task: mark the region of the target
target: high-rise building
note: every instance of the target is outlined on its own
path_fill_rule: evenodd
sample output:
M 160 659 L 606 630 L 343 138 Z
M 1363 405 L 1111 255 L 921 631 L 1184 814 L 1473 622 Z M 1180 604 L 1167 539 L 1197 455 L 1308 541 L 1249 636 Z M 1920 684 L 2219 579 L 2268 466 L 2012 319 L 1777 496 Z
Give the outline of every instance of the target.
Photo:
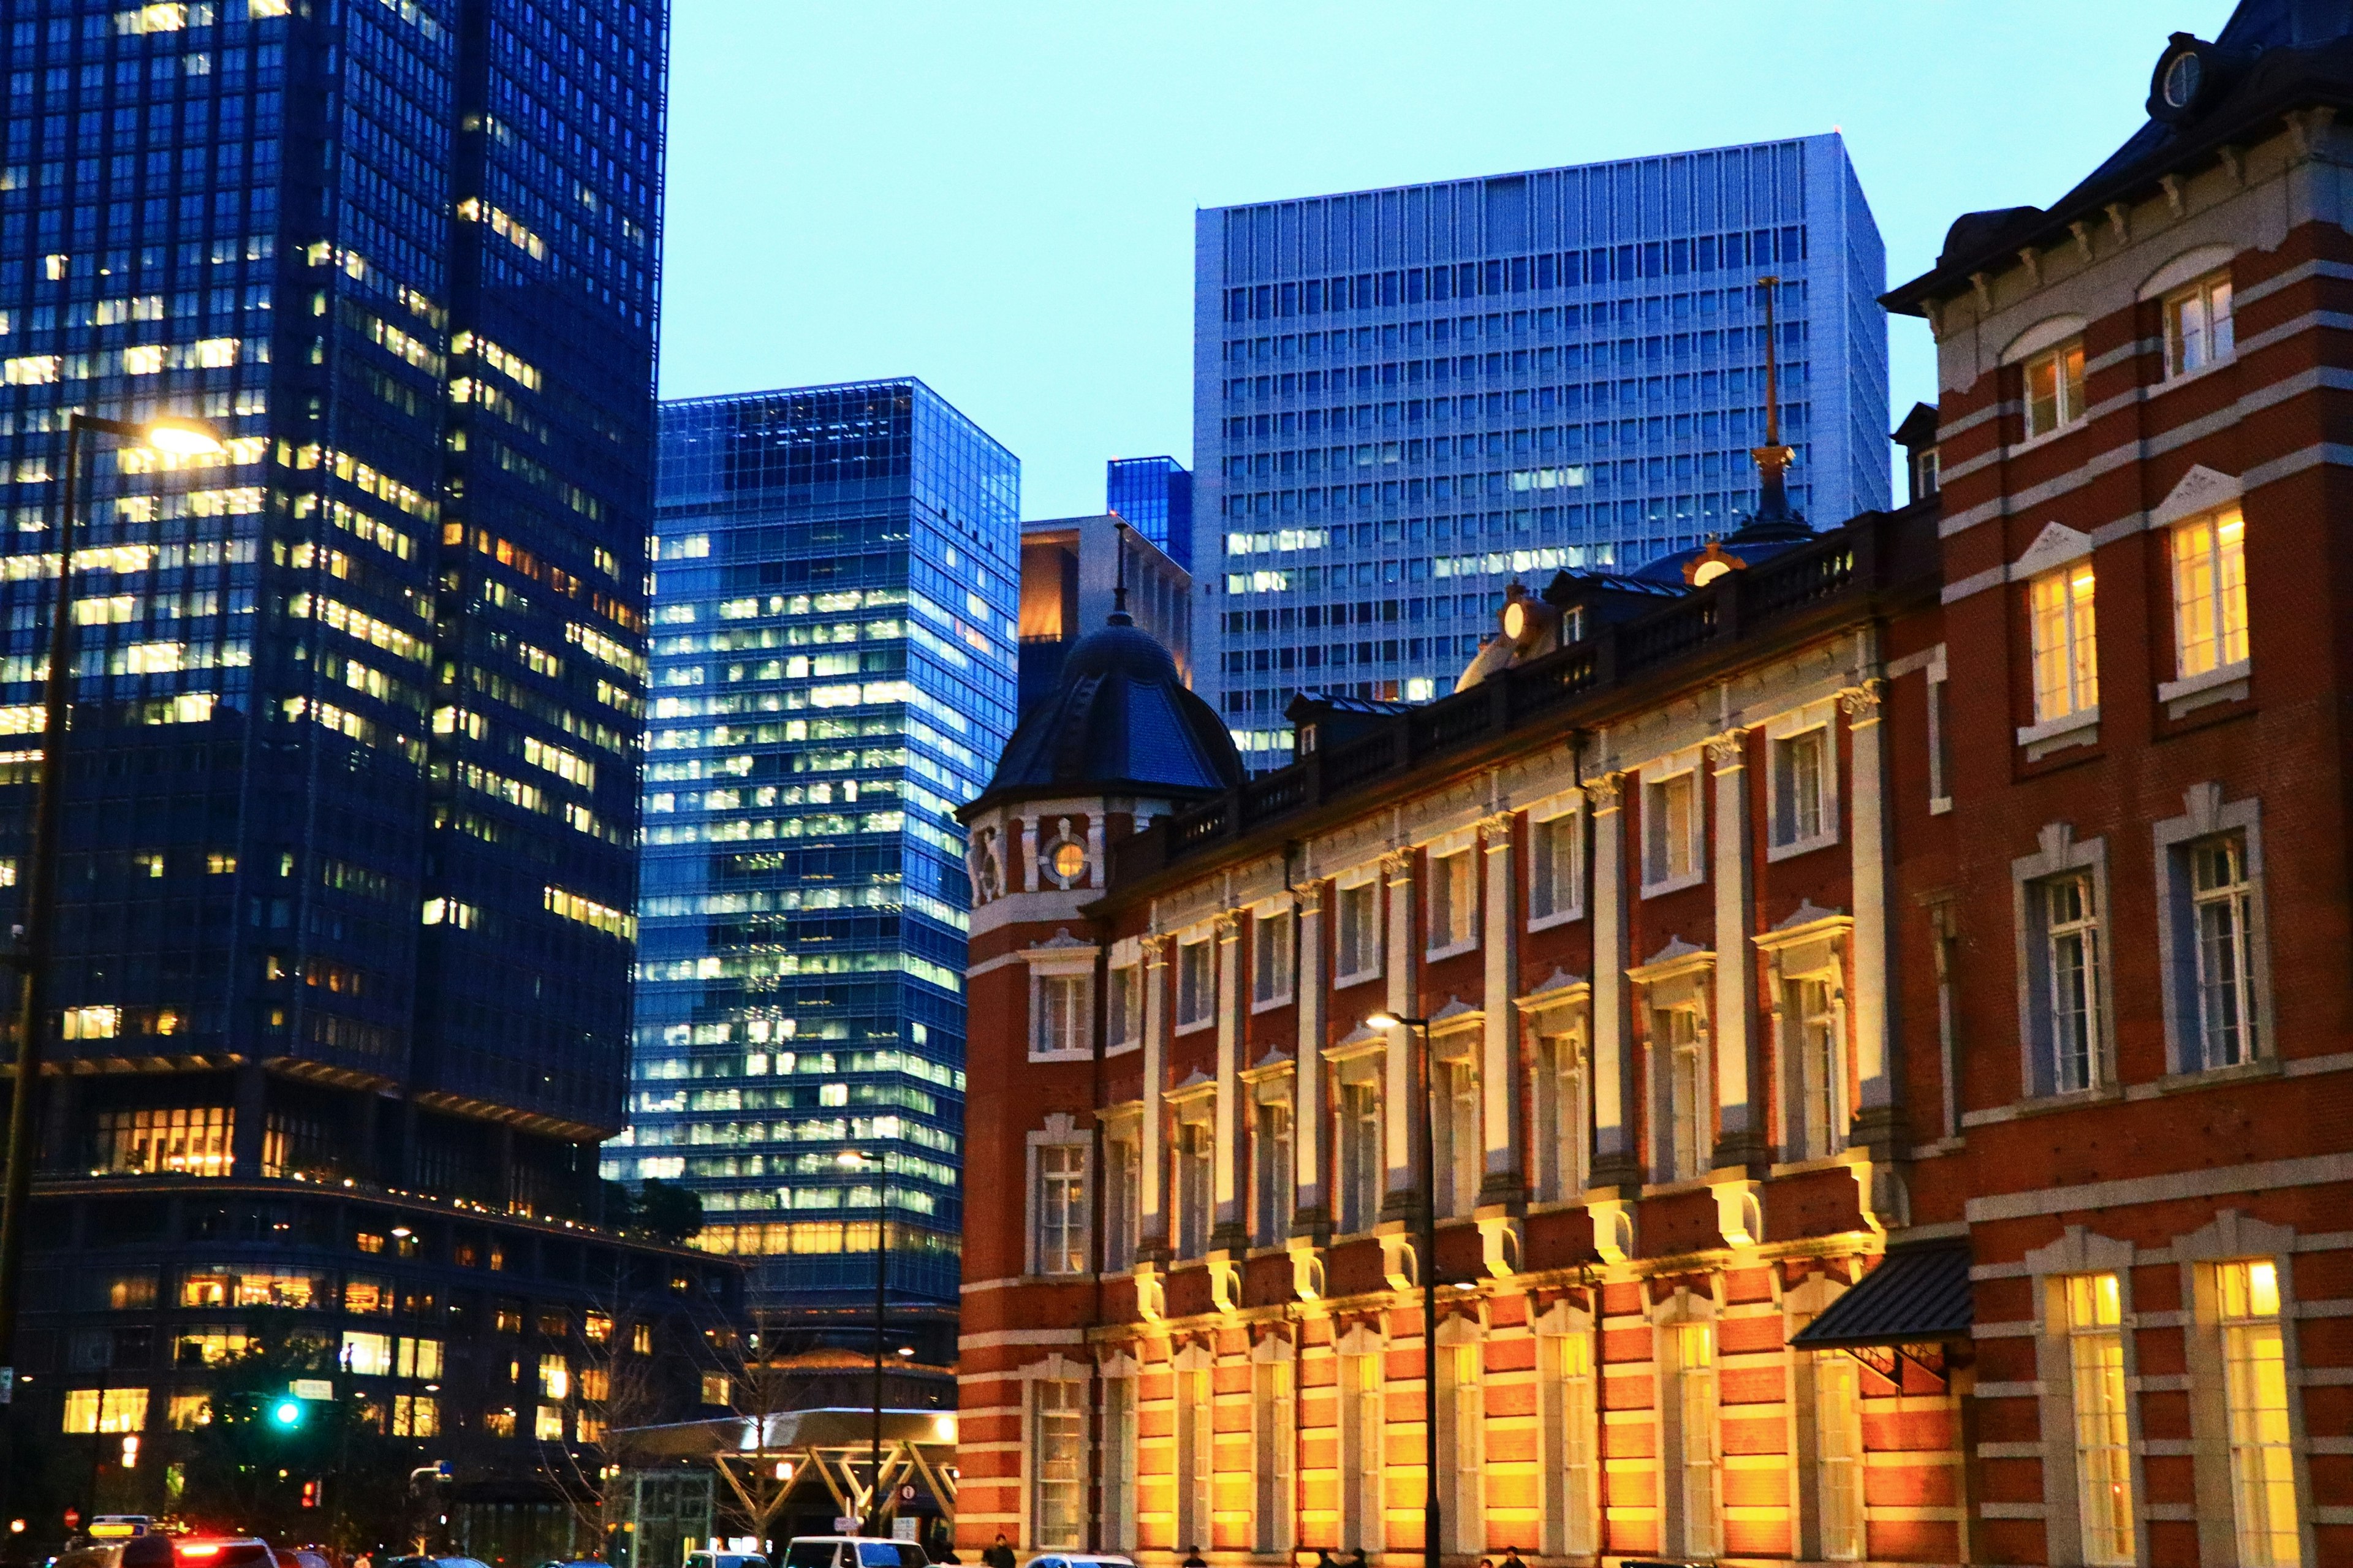
M 1059 689 L 1064 659 L 1075 643 L 1118 610 L 1170 651 L 1182 678 L 1190 679 L 1190 575 L 1114 514 L 1028 521 L 1021 525 L 1020 643 L 1020 714 Z
M 1189 572 L 1193 547 L 1193 474 L 1172 458 L 1162 456 L 1138 458 L 1113 458 L 1106 464 L 1106 510 L 1120 516 L 1182 568 Z
M 1014 723 L 1019 562 L 1018 459 L 920 381 L 901 379 L 665 403 L 661 415 L 653 683 L 630 1129 L 607 1152 L 608 1174 L 682 1180 L 702 1195 L 705 1247 L 745 1260 L 762 1311 L 790 1325 L 871 1324 L 878 1217 L 888 1210 L 888 1271 L 901 1323 L 953 1321 L 959 1227 L 967 872 L 955 807 L 978 792 Z
M 343 1315 L 413 1300 L 452 1342 L 450 1376 L 399 1421 L 466 1427 L 459 1458 L 504 1439 L 466 1409 L 491 1360 L 456 1348 L 491 1327 L 471 1286 L 404 1282 L 414 1270 L 537 1267 L 519 1215 L 594 1215 L 598 1142 L 620 1126 L 632 946 L 667 37 L 664 0 L 408 0 L 331 6 L 279 0 L 24 0 L 6 8 L 8 99 L 0 165 L 0 533 L 1 730 L 16 738 L 0 776 L 0 901 L 22 896 L 68 416 L 204 417 L 227 441 L 219 457 L 166 458 L 134 444 L 101 445 L 87 467 L 75 556 L 78 623 L 52 1036 L 33 1269 L 65 1268 L 76 1238 L 119 1237 L 132 1312 L 90 1324 L 71 1289 L 33 1294 L 18 1360 L 42 1387 L 141 1388 L 175 1341 L 200 1346 L 159 1364 L 200 1367 L 231 1331 L 199 1310 L 248 1303 L 198 1281 L 237 1238 L 279 1242 L 284 1300 L 333 1342 Z M 603 1418 L 559 1381 L 515 1441 L 591 1431 Z M 550 1252 L 549 1303 L 590 1290 L 575 1235 Z M 367 1216 L 343 1212 L 368 1193 L 394 1194 Z
M 1300 688 L 1412 702 L 1444 694 L 1474 651 L 1495 596 L 1515 576 L 1537 587 L 1559 568 L 1628 566 L 1737 526 L 1755 503 L 1750 448 L 1764 440 L 1764 277 L 1775 278 L 1782 439 L 1796 448 L 1790 501 L 1825 525 L 1889 502 L 1883 247 L 1840 137 L 1829 136 L 1203 211 L 1197 217 L 1195 455 L 1199 490 L 1189 567 L 1199 584 L 1197 688 L 1219 710 L 1254 770 L 1291 760 L 1283 708 Z

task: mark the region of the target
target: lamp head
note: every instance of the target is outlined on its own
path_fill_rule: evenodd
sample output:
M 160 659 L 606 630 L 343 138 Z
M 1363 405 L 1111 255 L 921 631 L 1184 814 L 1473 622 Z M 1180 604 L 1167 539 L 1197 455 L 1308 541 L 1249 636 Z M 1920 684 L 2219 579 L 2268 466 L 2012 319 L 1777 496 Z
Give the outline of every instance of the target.
M 200 421 L 178 416 L 164 416 L 148 422 L 141 432 L 146 443 L 157 451 L 174 456 L 194 456 L 217 454 L 225 450 L 222 441 L 209 426 Z
M 1368 1015 L 1364 1021 L 1370 1026 L 1386 1029 L 1403 1026 L 1406 1021 L 1396 1014 L 1386 1011 L 1380 1011 Z

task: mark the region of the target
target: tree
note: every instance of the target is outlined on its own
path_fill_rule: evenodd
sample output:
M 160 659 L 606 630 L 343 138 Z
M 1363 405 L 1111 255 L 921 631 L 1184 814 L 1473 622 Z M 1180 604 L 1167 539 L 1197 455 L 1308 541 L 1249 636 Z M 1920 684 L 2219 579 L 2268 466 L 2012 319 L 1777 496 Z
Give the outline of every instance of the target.
M 653 1177 L 643 1181 L 636 1204 L 636 1227 L 658 1240 L 679 1247 L 699 1234 L 704 1225 L 701 1194 L 691 1189 Z

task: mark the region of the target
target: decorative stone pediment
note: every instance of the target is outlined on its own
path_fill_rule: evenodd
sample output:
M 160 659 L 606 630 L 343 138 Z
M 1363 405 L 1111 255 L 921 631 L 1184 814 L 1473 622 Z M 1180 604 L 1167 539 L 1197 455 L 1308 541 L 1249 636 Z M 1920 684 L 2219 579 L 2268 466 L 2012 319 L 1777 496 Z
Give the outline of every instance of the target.
M 2193 465 L 2149 515 L 2152 526 L 2164 526 L 2189 516 L 2237 502 L 2242 497 L 2242 483 L 2238 477 L 2226 475 L 2203 465 Z
M 2022 579 L 2092 553 L 2094 542 L 2089 534 L 2054 521 L 2048 524 L 2008 571 L 2013 580 Z

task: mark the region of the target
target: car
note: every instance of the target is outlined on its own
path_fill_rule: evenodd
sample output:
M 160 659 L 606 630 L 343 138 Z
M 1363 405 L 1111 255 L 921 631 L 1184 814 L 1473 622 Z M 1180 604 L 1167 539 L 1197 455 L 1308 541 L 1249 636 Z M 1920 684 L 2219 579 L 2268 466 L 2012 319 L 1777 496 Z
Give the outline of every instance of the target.
M 256 1537 L 189 1536 L 172 1542 L 175 1568 L 281 1568 L 279 1561 L 267 1542 Z
M 687 1554 L 685 1568 L 770 1568 L 765 1554 L 727 1552 L 694 1551 Z M 542 1568 L 607 1568 L 604 1563 L 549 1563 Z
M 272 1549 L 280 1568 L 343 1568 L 341 1560 L 332 1548 L 318 1544 L 281 1545 Z
M 1030 1560 L 1029 1568 L 1136 1568 L 1134 1560 L 1123 1554 L 1057 1552 L 1039 1556 Z
M 818 1536 L 792 1538 L 786 1547 L 782 1568 L 930 1568 L 930 1560 L 916 1542 L 868 1537 Z
M 53 1568 L 174 1568 L 173 1542 L 161 1533 L 148 1533 L 142 1520 L 135 1532 L 128 1530 L 119 1533 L 105 1532 L 110 1521 L 93 1521 L 93 1533 L 75 1537 L 54 1561 Z

